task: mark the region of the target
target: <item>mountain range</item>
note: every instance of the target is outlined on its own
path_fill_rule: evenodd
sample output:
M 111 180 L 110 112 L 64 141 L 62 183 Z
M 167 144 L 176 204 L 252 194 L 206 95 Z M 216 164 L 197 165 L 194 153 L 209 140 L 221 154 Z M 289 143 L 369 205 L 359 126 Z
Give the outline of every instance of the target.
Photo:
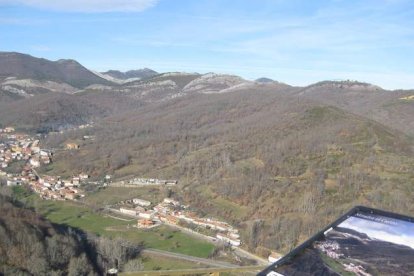
M 125 72 L 109 71 L 101 73 L 90 71 L 75 61 L 50 61 L 16 53 L 1 53 L 0 58 L 0 126 L 12 125 L 21 130 L 43 134 L 42 142 L 49 148 L 64 148 L 66 141 L 76 141 L 81 147 L 76 151 L 57 151 L 52 164 L 44 169 L 48 174 L 68 176 L 84 172 L 97 179 L 108 173 L 119 179 L 134 176 L 179 180 L 180 186 L 173 196 L 202 213 L 225 219 L 240 229 L 245 246 L 258 252 L 262 247 L 285 252 L 354 205 L 366 205 L 406 214 L 414 214 L 414 205 L 411 200 L 414 193 L 414 90 L 389 91 L 371 84 L 355 81 L 323 81 L 303 88 L 264 78 L 254 81 L 246 80 L 238 76 L 212 73 L 205 74 L 178 72 L 158 73 L 149 69 Z M 92 142 L 81 139 L 84 135 L 96 137 Z M 94 127 L 80 129 L 76 126 L 88 123 Z
M 113 78 L 121 80 L 136 79 L 143 79 L 152 77 L 158 74 L 157 72 L 151 69 L 145 68 L 144 69 L 132 70 L 128 70 L 130 71 L 123 72 L 116 70 L 110 70 L 106 72 L 102 72 L 103 75 L 109 76 Z
M 370 238 L 364 233 L 359 232 L 352 229 L 338 227 L 333 231 L 329 233 L 327 239 L 339 243 L 340 248 L 337 252 L 345 255 L 345 257 L 341 260 L 346 260 L 350 262 L 355 262 L 362 265 L 368 273 L 375 275 L 379 271 L 384 274 L 402 275 L 406 275 L 413 271 L 414 267 L 412 264 L 414 260 L 414 250 L 408 246 Z M 375 254 L 371 254 L 371 252 L 378 252 Z
M 263 90 L 282 91 L 300 99 L 309 99 L 340 108 L 355 114 L 364 116 L 409 134 L 414 134 L 414 113 L 412 96 L 414 91 L 404 90 L 388 91 L 371 84 L 354 81 L 324 81 L 304 87 L 295 87 L 266 78 L 261 78 L 254 81 L 249 81 L 237 76 L 210 73 L 205 74 L 174 72 L 161 74 L 147 68 L 123 72 L 112 70 L 100 73 L 88 69 L 74 60 L 64 59 L 53 61 L 13 52 L 0 52 L 0 103 L 10 102 L 31 97 L 35 95 L 43 95 L 46 101 L 54 94 L 92 94 L 98 91 L 115 94 L 121 94 L 126 97 L 131 98 L 142 103 L 167 101 L 179 97 L 196 93 L 208 94 L 244 91 L 248 90 L 252 92 Z M 60 95 L 67 102 L 77 98 Z M 111 97 L 112 95 L 101 93 Z M 25 105 L 24 100 L 20 104 Z
M 0 75 L 2 78 L 6 78 L 10 77 L 20 79 L 26 79 L 40 81 L 50 81 L 60 83 L 65 83 L 76 88 L 83 88 L 92 84 L 109 84 L 111 83 L 97 76 L 93 73 L 74 60 L 68 59 L 63 59 L 56 61 L 51 61 L 41 58 L 36 58 L 29 55 L 11 52 L 0 52 Z

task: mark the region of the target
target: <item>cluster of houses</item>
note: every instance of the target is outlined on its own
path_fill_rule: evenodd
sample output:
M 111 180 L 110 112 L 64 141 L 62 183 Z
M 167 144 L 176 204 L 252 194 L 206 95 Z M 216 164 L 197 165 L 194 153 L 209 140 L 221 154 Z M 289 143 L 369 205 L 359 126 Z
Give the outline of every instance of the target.
M 127 215 L 133 216 L 138 218 L 137 228 L 148 228 L 160 225 L 160 223 L 164 223 L 174 225 L 179 225 L 180 221 L 184 221 L 189 224 L 191 224 L 211 230 L 215 234 L 215 238 L 233 246 L 240 246 L 241 243 L 239 234 L 237 229 L 225 222 L 210 218 L 199 218 L 196 213 L 188 210 L 188 206 L 182 205 L 179 201 L 169 198 L 165 198 L 163 201 L 151 208 L 148 207 L 152 206 L 151 202 L 140 199 L 133 199 L 123 203 L 128 204 L 128 207 L 123 206 L 119 208 L 120 212 Z
M 15 132 L 15 128 L 13 127 L 4 127 L 6 128 L 1 129 L 3 128 L 0 128 L 0 133 L 11 133 Z
M 54 131 L 49 133 L 49 135 L 63 134 L 63 133 L 75 130 L 81 129 L 85 129 L 90 128 L 94 126 L 94 122 L 90 122 L 82 125 L 70 127 L 66 127 L 65 129 L 61 129 L 61 130 L 57 132 Z
M 152 178 L 132 178 L 132 179 L 117 181 L 119 182 L 114 182 L 110 185 L 115 186 L 138 187 L 147 186 L 154 186 L 152 185 L 159 186 L 163 186 L 161 185 L 168 186 L 174 186 L 178 184 L 178 180 L 164 180 Z
M 81 182 L 86 180 L 89 176 L 82 174 L 78 176 L 75 176 L 70 179 L 65 180 L 59 177 L 49 176 L 43 176 L 39 178 L 35 181 L 29 183 L 30 187 L 44 199 L 63 200 L 75 200 L 81 198 L 85 196 L 79 188 Z
M 25 134 L 15 133 L 13 128 L 9 127 L 0 130 L 0 137 L 2 138 L 2 142 L 0 144 L 0 169 L 4 169 L 9 167 L 10 163 L 17 161 L 24 161 L 30 164 L 30 166 L 35 168 L 40 166 L 42 164 L 49 164 L 51 161 L 51 152 L 47 150 L 41 149 L 39 146 L 39 140 L 36 140 L 29 136 Z
M 134 178 L 127 181 L 128 184 L 143 185 L 162 185 L 173 186 L 177 184 L 179 182 L 176 180 L 163 180 L 151 178 Z
M 39 141 L 26 134 L 16 133 L 14 128 L 9 127 L 0 130 L 1 143 L 0 144 L 0 175 L 5 177 L 8 186 L 13 186 L 27 184 L 35 192 L 45 199 L 66 200 L 64 199 L 74 200 L 79 197 L 84 196 L 79 188 L 80 183 L 90 177 L 85 174 L 81 174 L 68 180 L 64 180 L 59 177 L 49 176 L 39 176 L 35 169 L 45 164 L 49 164 L 52 160 L 52 152 L 48 150 L 40 148 Z M 4 170 L 9 167 L 12 163 L 18 161 L 22 161 L 24 165 L 19 173 L 6 173 Z

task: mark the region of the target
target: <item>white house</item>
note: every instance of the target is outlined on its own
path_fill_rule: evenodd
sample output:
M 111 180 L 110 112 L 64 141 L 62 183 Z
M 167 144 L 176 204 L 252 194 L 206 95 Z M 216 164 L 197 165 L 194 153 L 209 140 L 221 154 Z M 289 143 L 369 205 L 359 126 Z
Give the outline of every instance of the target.
M 136 210 L 127 208 L 120 208 L 120 212 L 128 215 L 136 216 L 137 214 Z
M 151 203 L 152 202 L 141 199 L 135 198 L 132 200 L 134 204 L 141 206 L 146 207 L 151 205 Z
M 40 167 L 40 163 L 39 160 L 33 159 L 33 158 L 29 160 L 31 161 L 29 161 L 31 166 L 36 167 Z
M 85 180 L 89 178 L 89 175 L 87 174 L 81 173 L 79 176 L 80 180 Z
M 7 186 L 14 186 L 19 185 L 18 181 L 12 180 L 7 180 Z
M 151 211 L 145 211 L 144 212 L 140 212 L 139 211 L 138 216 L 145 219 L 152 219 L 154 216 L 155 212 Z

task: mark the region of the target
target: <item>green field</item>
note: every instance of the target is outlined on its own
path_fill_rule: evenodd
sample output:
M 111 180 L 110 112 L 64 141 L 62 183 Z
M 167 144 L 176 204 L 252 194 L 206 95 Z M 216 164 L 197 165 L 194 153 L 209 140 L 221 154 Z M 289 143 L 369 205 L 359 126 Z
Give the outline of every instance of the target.
M 182 269 L 187 269 L 204 267 L 206 266 L 196 264 L 192 262 L 188 262 L 183 260 L 179 260 L 170 258 L 158 257 L 154 258 L 153 256 L 148 256 L 144 253 L 143 257 L 141 258 L 143 266 L 144 266 L 144 270 L 161 270 Z
M 159 187 L 142 187 L 138 188 L 118 187 L 108 187 L 95 192 L 90 194 L 85 198 L 85 202 L 89 204 L 102 206 L 114 204 L 124 200 L 135 198 L 139 198 L 151 201 L 153 203 L 157 203 L 162 200 L 162 192 Z
M 21 201 L 26 202 L 26 205 L 33 207 L 40 213 L 52 222 L 78 228 L 84 231 L 100 235 L 112 237 L 120 237 L 135 243 L 142 243 L 148 248 L 152 248 L 194 256 L 206 258 L 214 250 L 214 245 L 192 237 L 182 232 L 163 225 L 149 230 L 141 230 L 131 226 L 135 225 L 135 220 L 130 221 L 120 220 L 109 217 L 104 213 L 94 212 L 89 208 L 75 202 L 65 201 L 54 201 L 42 200 L 36 195 L 32 194 L 28 196 L 22 189 L 16 189 L 15 194 Z
M 38 211 L 51 221 L 60 224 L 64 224 L 81 229 L 85 231 L 94 233 L 100 235 L 106 234 L 106 228 L 112 226 L 118 226 L 131 224 L 131 222 L 106 217 L 102 214 L 95 213 L 87 207 L 84 207 L 68 201 L 41 201 L 37 207 Z
M 175 252 L 187 255 L 205 258 L 207 258 L 214 248 L 213 244 L 208 243 L 194 238 L 178 230 L 162 225 L 162 226 L 157 227 L 150 230 L 129 229 L 126 227 L 119 227 L 118 231 L 107 232 L 107 235 L 112 236 L 118 236 L 137 243 L 144 243 L 145 247 L 150 248 L 154 248 L 167 251 Z

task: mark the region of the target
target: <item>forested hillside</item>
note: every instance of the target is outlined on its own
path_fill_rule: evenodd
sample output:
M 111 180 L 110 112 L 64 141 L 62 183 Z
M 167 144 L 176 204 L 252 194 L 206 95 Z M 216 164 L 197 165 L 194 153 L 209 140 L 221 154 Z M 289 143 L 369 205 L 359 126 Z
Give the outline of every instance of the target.
M 112 172 L 117 177 L 140 175 L 148 177 L 175 178 L 181 180 L 176 195 L 197 208 L 199 212 L 224 217 L 243 228 L 244 239 L 252 250 L 264 246 L 280 250 L 287 250 L 354 205 L 362 204 L 410 214 L 414 209 L 409 195 L 413 193 L 413 173 L 411 169 L 414 163 L 412 138 L 403 133 L 361 116 L 350 113 L 342 109 L 291 94 L 291 89 L 275 90 L 263 87 L 254 91 L 244 90 L 231 93 L 202 95 L 198 94 L 169 101 L 143 106 L 104 120 L 92 130 L 68 133 L 64 135 L 47 137 L 47 142 L 52 146 L 58 146 L 68 139 L 75 139 L 86 133 L 94 133 L 96 140 L 82 144 L 80 151 L 59 153 L 50 169 L 57 174 L 85 171 L 96 176 Z
M 262 253 L 268 249 L 286 251 L 353 206 L 360 204 L 413 215 L 414 205 L 411 199 L 414 194 L 414 124 L 414 91 L 388 91 L 374 85 L 352 81 L 325 81 L 305 87 L 294 87 L 271 80 L 248 81 L 233 75 L 185 73 L 165 73 L 127 83 L 109 86 L 95 85 L 73 93 L 61 93 L 47 92 L 17 99 L 3 93 L 0 102 L 0 126 L 13 125 L 19 130 L 42 134 L 42 145 L 56 150 L 52 163 L 40 169 L 41 173 L 70 177 L 81 172 L 89 174 L 97 180 L 108 174 L 113 175 L 115 180 L 135 176 L 165 179 L 178 179 L 180 184 L 172 191 L 174 196 L 202 213 L 223 218 L 241 229 L 245 246 Z M 65 151 L 65 143 L 77 142 L 80 149 Z M 90 122 L 89 128 L 76 128 Z

